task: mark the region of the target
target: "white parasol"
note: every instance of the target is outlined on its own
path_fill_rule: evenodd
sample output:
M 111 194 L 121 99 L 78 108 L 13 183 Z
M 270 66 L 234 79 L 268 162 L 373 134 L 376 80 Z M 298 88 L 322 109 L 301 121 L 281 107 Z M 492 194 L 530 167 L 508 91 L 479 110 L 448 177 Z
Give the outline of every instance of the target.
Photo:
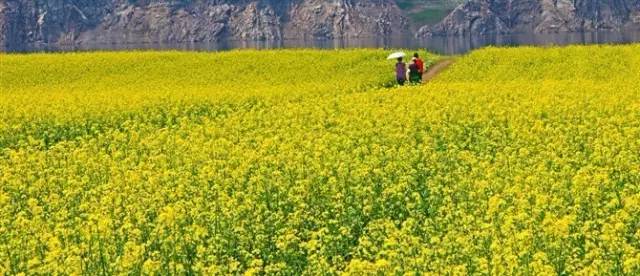
M 396 52 L 391 54 L 386 58 L 389 60 L 396 59 L 401 57 L 405 57 L 407 55 L 403 52 Z

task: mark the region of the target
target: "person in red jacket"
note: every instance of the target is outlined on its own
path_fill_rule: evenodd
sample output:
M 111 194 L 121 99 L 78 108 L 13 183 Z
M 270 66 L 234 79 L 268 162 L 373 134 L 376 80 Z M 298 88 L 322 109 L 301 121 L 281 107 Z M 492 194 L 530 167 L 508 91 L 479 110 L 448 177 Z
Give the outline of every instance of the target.
M 424 73 L 425 68 L 424 67 L 424 61 L 420 58 L 418 53 L 414 53 L 415 63 L 418 68 L 419 75 L 420 77 L 420 81 L 422 81 L 422 77 Z

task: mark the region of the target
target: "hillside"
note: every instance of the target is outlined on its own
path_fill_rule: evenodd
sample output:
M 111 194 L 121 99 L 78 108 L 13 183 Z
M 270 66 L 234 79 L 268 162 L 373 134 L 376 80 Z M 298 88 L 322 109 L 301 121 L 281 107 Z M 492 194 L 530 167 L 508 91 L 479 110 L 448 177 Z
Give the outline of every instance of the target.
M 581 0 L 472 0 L 460 5 L 437 25 L 423 28 L 420 35 L 447 35 L 501 33 L 526 32 L 545 33 L 621 30 L 640 30 L 640 0 L 607 0 L 601 1 Z
M 398 5 L 405 13 L 409 21 L 411 29 L 417 29 L 425 25 L 434 25 L 438 23 L 442 20 L 461 3 L 465 1 L 462 0 L 396 0 Z
M 0 48 L 19 48 L 24 45 L 43 44 L 65 45 L 94 44 L 186 43 L 231 40 L 265 40 L 355 38 L 386 37 L 410 33 L 419 36 L 443 35 L 527 33 L 551 33 L 614 30 L 640 30 L 640 0 L 468 0 L 279 0 L 96 0 L 88 1 L 66 0 L 51 1 L 45 0 L 6 0 L 0 2 Z
M 372 1 L 368 0 L 345 0 L 333 1 L 311 0 L 217 0 L 183 1 L 160 0 L 156 1 L 110 0 L 77 1 L 71 0 L 49 1 L 45 0 L 8 0 L 0 2 L 0 46 L 10 47 L 30 43 L 74 44 L 95 43 L 198 42 L 218 41 L 224 39 L 257 39 L 276 40 L 292 38 L 370 37 L 397 34 L 406 29 L 406 20 L 393 0 Z

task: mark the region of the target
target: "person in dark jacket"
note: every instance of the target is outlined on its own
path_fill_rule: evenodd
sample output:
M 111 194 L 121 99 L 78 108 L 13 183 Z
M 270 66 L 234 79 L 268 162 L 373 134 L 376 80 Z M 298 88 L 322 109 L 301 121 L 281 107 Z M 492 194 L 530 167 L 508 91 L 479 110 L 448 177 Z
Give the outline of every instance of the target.
M 420 70 L 419 66 L 417 62 L 417 58 L 413 57 L 411 62 L 409 66 L 409 79 L 410 83 L 415 85 L 421 83 L 422 75 L 420 72 Z

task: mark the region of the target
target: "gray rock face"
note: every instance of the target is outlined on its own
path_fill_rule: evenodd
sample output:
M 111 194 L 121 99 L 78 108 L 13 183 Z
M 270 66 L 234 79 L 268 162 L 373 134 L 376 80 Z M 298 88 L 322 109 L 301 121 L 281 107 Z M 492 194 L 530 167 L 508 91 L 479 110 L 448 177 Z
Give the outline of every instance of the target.
M 472 0 L 459 6 L 438 25 L 422 27 L 418 36 L 439 35 L 484 34 L 492 33 L 497 34 L 520 32 L 551 33 L 566 32 L 608 30 L 640 29 L 640 0 Z
M 407 21 L 393 0 L 204 0 L 1 0 L 0 5 L 0 48 L 34 43 L 69 44 L 98 43 L 197 42 L 217 41 L 223 39 L 249 39 L 272 40 L 288 38 L 304 38 L 369 37 L 403 33 L 407 28 Z
M 0 0 L 0 48 L 12 48 L 35 43 L 66 45 L 101 43 L 209 42 L 230 39 L 268 40 L 315 38 L 372 37 L 402 34 L 407 31 L 408 21 L 394 0 Z M 433 26 L 425 26 L 419 29 L 417 36 L 476 34 L 499 34 L 523 32 L 548 33 L 623 29 L 640 30 L 640 0 L 470 0 L 458 7 L 441 22 Z

